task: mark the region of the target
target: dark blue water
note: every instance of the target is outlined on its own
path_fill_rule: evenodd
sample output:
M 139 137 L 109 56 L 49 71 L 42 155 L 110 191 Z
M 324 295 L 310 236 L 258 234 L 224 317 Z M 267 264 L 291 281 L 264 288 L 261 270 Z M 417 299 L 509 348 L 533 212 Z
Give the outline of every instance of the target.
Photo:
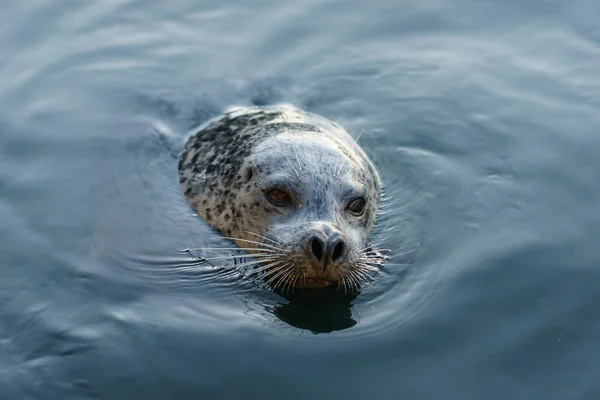
M 319 1 L 285 2 L 269 0 L 232 1 L 30 0 L 0 4 L 0 399 L 367 399 L 600 399 L 600 24 L 600 3 L 593 1 Z M 269 104 L 287 102 L 337 121 L 355 136 L 364 129 L 360 143 L 378 167 L 386 189 L 373 240 L 395 251 L 389 266 L 350 304 L 325 299 L 317 307 L 301 308 L 227 270 L 190 264 L 182 249 L 227 243 L 191 211 L 178 185 L 177 155 L 189 130 L 233 105 Z

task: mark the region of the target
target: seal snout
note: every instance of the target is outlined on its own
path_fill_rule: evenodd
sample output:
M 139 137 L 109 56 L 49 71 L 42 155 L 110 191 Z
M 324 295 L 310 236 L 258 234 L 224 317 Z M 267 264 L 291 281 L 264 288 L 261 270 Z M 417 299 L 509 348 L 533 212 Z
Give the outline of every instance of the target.
M 327 236 L 322 233 L 313 232 L 308 241 L 309 253 L 315 258 L 318 263 L 323 265 L 323 271 L 325 271 L 328 265 L 330 265 L 341 262 L 346 254 L 346 245 L 340 233 L 336 231 L 329 231 Z

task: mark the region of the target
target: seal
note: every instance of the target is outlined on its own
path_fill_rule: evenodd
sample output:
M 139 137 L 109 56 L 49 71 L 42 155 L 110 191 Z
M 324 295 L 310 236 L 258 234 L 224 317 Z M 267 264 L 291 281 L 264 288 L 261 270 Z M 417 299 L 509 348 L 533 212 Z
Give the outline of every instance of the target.
M 189 136 L 179 159 L 179 177 L 182 190 L 193 209 L 211 226 L 238 245 L 253 260 L 239 265 L 252 265 L 273 288 L 322 288 L 332 286 L 357 289 L 381 266 L 383 258 L 367 244 L 367 237 L 375 222 L 381 193 L 380 178 L 373 164 L 351 136 L 335 122 L 287 105 L 241 108 L 228 112 L 203 126 Z

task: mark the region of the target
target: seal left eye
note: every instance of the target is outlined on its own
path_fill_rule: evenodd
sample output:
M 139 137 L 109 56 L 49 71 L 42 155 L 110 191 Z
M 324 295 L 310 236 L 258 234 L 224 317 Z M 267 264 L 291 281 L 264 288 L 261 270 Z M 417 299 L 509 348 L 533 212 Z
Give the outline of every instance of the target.
M 276 189 L 267 193 L 267 199 L 273 204 L 277 206 L 285 206 L 290 204 L 291 202 L 291 197 L 286 193 L 281 190 Z
M 366 202 L 364 198 L 360 197 L 353 200 L 348 204 L 347 208 L 351 213 L 356 215 L 360 215 L 364 212 L 365 208 Z

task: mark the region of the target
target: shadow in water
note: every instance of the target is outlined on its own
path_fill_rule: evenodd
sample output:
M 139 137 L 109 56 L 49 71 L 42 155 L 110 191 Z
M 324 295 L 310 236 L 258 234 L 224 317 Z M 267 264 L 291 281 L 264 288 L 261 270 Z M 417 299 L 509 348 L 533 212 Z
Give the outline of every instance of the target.
M 357 321 L 352 318 L 352 301 L 358 296 L 357 292 L 349 293 L 345 293 L 334 288 L 328 288 L 317 290 L 296 290 L 292 293 L 277 293 L 288 301 L 288 303 L 277 306 L 272 312 L 282 321 L 294 327 L 310 331 L 315 334 L 344 330 L 352 327 L 356 325 Z

